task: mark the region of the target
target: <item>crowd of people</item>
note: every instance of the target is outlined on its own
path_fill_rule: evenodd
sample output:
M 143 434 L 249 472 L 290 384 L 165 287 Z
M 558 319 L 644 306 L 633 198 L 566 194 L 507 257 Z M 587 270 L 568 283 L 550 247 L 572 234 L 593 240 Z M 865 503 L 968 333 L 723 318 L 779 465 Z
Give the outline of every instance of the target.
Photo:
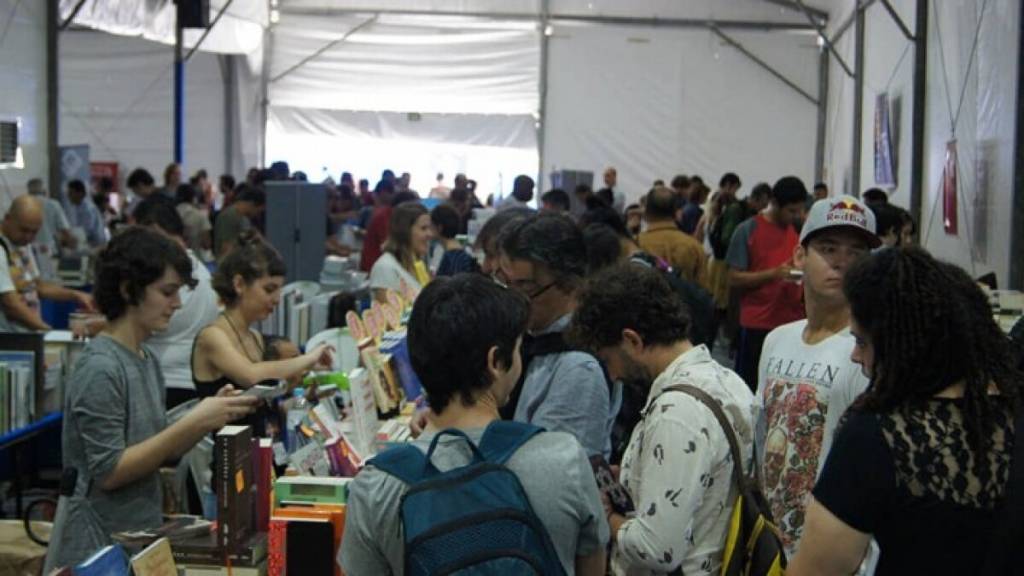
M 755 185 L 745 197 L 738 174 L 726 173 L 713 192 L 698 175 L 659 181 L 632 205 L 609 167 L 602 188 L 550 189 L 536 198 L 533 178 L 519 175 L 508 198 L 479 202 L 471 181 L 460 174 L 450 190 L 439 174 L 428 211 L 405 176 L 386 171 L 374 188 L 347 173 L 329 187 L 329 250 L 359 256 L 375 299 L 404 285 L 419 292 L 408 323 L 408 353 L 429 405 L 413 419 L 414 445 L 440 473 L 472 464 L 497 434 L 524 433 L 501 461 L 514 474 L 550 558 L 565 574 L 715 574 L 721 570 L 737 495 L 736 472 L 757 478 L 792 574 L 940 574 L 1001 573 L 1021 564 L 1018 539 L 1023 518 L 1012 516 L 1010 481 L 1022 397 L 1021 352 L 997 324 L 982 289 L 966 273 L 914 245 L 914 222 L 879 191 L 840 197 L 791 176 Z M 235 185 L 223 176 L 219 197 L 202 174 L 185 192 L 176 166 L 158 191 L 148 174 L 133 172 L 121 230 L 102 234 L 91 296 L 35 281 L 37 295 L 78 301 L 107 317 L 101 333 L 90 341 L 66 392 L 64 466 L 79 469 L 79 482 L 55 529 L 47 566 L 71 565 L 112 532 L 144 528 L 159 521 L 158 467 L 227 422 L 243 419 L 260 434 L 259 402 L 238 392 L 267 379 L 290 380 L 332 357 L 325 346 L 302 352 L 251 329 L 276 307 L 286 270 L 278 253 L 259 238 L 259 214 L 266 200 L 258 182 Z M 344 540 L 337 559 L 346 574 L 401 574 L 407 570 L 411 543 L 403 538 L 403 507 L 410 488 L 392 460 L 370 460 L 349 486 Z M 8 270 L 0 268 L 0 299 L 6 319 L 38 330 L 21 290 L 4 291 L 3 277 L 24 278 L 12 253 L 34 243 L 58 250 L 83 240 L 56 224 L 43 236 L 49 203 L 36 191 L 15 201 L 1 228 Z M 630 502 L 625 509 L 594 480 L 597 463 L 606 464 Z M 169 425 L 165 409 L 189 402 L 189 415 Z M 202 252 L 211 248 L 219 258 L 212 274 L 203 266 Z M 278 164 L 262 177 L 302 179 Z M 475 216 L 488 215 L 471 241 L 465 237 Z M 350 246 L 337 233 L 344 225 L 357 229 Z

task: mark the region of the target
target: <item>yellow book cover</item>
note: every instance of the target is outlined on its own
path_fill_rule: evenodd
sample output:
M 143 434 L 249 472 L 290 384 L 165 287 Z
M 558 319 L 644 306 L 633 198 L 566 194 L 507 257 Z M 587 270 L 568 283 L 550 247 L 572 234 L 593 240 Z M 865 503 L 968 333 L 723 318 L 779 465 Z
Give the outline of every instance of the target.
M 177 576 L 178 572 L 173 557 L 170 544 L 168 538 L 160 538 L 131 559 L 131 564 L 135 576 Z

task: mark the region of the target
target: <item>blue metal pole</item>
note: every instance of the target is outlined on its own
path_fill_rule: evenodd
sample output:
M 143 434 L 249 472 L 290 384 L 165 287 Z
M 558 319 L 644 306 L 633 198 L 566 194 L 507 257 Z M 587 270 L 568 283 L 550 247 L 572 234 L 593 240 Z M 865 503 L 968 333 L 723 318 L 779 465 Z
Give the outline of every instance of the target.
M 184 91 L 185 75 L 185 61 L 183 55 L 183 30 L 180 20 L 176 20 L 175 66 L 174 83 L 174 162 L 180 165 L 184 162 L 184 126 L 185 96 Z

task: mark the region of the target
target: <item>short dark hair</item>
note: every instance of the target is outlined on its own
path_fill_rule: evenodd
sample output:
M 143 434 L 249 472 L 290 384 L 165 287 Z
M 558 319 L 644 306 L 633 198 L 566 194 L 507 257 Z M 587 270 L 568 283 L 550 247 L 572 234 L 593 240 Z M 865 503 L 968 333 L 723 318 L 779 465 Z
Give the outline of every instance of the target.
M 140 167 L 133 170 L 129 175 L 126 182 L 126 186 L 129 188 L 134 188 L 138 186 L 153 186 L 155 182 L 152 175 L 146 170 Z
M 157 226 L 166 233 L 174 236 L 183 237 L 185 228 L 183 221 L 176 208 L 173 201 L 161 194 L 154 194 L 141 201 L 135 208 L 132 215 L 136 223 L 141 226 Z
M 602 204 L 588 210 L 580 217 L 579 226 L 584 229 L 593 224 L 602 224 L 610 228 L 620 236 L 624 238 L 630 238 L 631 236 L 621 215 L 612 208 Z
M 264 348 L 262 360 L 265 361 L 273 361 L 282 359 L 277 345 L 291 341 L 287 337 L 268 334 L 263 334 L 263 346 Z
M 575 186 L 574 191 L 574 195 L 590 195 L 593 191 L 591 186 L 585 183 L 580 183 Z
M 591 277 L 579 296 L 579 305 L 573 316 L 570 339 L 585 349 L 595 352 L 603 348 L 619 344 L 622 339 L 622 331 L 627 328 L 638 333 L 646 346 L 669 345 L 687 338 L 690 331 L 691 319 L 687 307 L 658 270 L 634 263 L 625 263 L 611 267 Z
M 813 189 L 813 190 L 817 191 L 822 189 L 827 190 L 828 188 L 827 184 L 824 182 L 819 181 L 814 184 Z
M 526 175 L 520 175 L 515 178 L 513 185 L 513 190 L 512 195 L 518 200 L 522 202 L 528 202 L 533 199 L 535 183 L 533 179 Z
M 809 195 L 803 182 L 800 178 L 793 176 L 787 176 L 778 180 L 772 188 L 772 199 L 780 208 L 786 206 L 794 204 L 805 204 Z
M 230 174 L 222 174 L 219 178 L 219 182 L 220 186 L 229 190 L 233 190 L 236 185 L 236 181 L 234 177 Z
M 559 288 L 566 290 L 575 289 L 586 273 L 586 250 L 581 232 L 574 222 L 565 215 L 548 212 L 540 214 L 512 223 L 503 230 L 499 242 L 503 253 L 511 260 L 522 260 L 542 265 L 552 274 Z
M 236 275 L 240 275 L 245 283 L 249 284 L 264 276 L 285 276 L 287 272 L 286 265 L 277 251 L 250 229 L 240 235 L 235 249 L 230 252 L 219 262 L 211 282 L 212 286 L 226 306 L 230 306 L 237 302 L 239 295 L 235 290 L 233 280 Z
M 721 177 L 719 185 L 720 187 L 724 187 L 728 185 L 733 186 L 739 187 L 742 185 L 740 179 L 737 174 L 732 172 L 728 172 Z
M 751 189 L 750 195 L 749 193 L 750 198 L 764 198 L 769 199 L 772 194 L 772 187 L 765 182 L 760 182 Z
M 588 275 L 592 275 L 606 268 L 619 262 L 622 252 L 621 235 L 608 225 L 601 223 L 592 223 L 583 228 L 583 236 L 586 247 L 587 257 L 587 269 Z
M 690 178 L 685 175 L 680 174 L 675 176 L 671 181 L 671 188 L 676 189 L 688 188 L 690 184 Z
M 137 305 L 142 301 L 147 287 L 160 279 L 169 267 L 176 271 L 185 285 L 194 286 L 191 261 L 181 246 L 158 232 L 140 226 L 131 226 L 116 234 L 99 255 L 95 264 L 95 282 L 93 297 L 99 310 L 111 321 L 118 319 L 126 313 L 129 306 Z
M 430 213 L 431 220 L 441 237 L 445 239 L 453 239 L 457 236 L 460 229 L 460 220 L 458 212 L 451 206 L 447 204 L 439 204 Z
M 198 196 L 198 192 L 195 186 L 191 184 L 182 184 L 177 187 L 175 194 L 175 202 L 178 204 L 193 204 Z
M 240 184 L 236 192 L 235 202 L 250 202 L 257 206 L 264 206 L 266 203 L 266 194 L 262 189 L 248 185 L 244 183 Z
M 614 192 L 609 188 L 602 188 L 596 192 L 595 197 L 611 207 L 614 203 Z
M 390 204 L 393 208 L 408 202 L 419 201 L 420 199 L 416 193 L 409 190 L 405 190 L 400 192 L 399 192 L 392 197 Z
M 70 191 L 74 192 L 78 192 L 84 194 L 86 193 L 86 187 L 83 181 L 79 179 L 75 179 L 68 182 L 67 186 Z
M 876 221 L 876 233 L 879 237 L 884 236 L 894 231 L 897 235 L 900 234 L 903 224 L 900 209 L 887 203 L 873 203 L 868 205 L 869 209 L 873 211 Z
M 563 189 L 557 188 L 548 191 L 542 195 L 541 200 L 543 204 L 549 204 L 562 210 L 567 212 L 570 208 L 570 199 L 567 193 Z
M 456 398 L 465 406 L 473 405 L 477 394 L 493 385 L 488 370 L 488 353 L 493 346 L 497 348 L 496 358 L 505 368 L 513 365 L 516 343 L 526 330 L 530 306 L 524 297 L 478 274 L 460 274 L 452 277 L 441 277 L 428 284 L 417 298 L 408 322 L 408 345 L 411 363 L 421 382 L 432 410 L 436 413 L 443 412 Z
M 497 242 L 503 229 L 512 223 L 520 219 L 525 219 L 530 217 L 535 213 L 531 210 L 524 207 L 517 207 L 498 212 L 486 221 L 477 234 L 474 244 L 476 248 L 483 250 L 485 254 L 492 255 L 498 250 Z
M 870 188 L 861 195 L 865 203 L 870 204 L 878 203 L 883 204 L 888 203 L 888 194 L 879 188 Z
M 674 218 L 678 205 L 678 199 L 673 190 L 665 187 L 655 187 L 648 193 L 645 206 L 645 215 L 652 218 L 663 219 L 670 219 Z

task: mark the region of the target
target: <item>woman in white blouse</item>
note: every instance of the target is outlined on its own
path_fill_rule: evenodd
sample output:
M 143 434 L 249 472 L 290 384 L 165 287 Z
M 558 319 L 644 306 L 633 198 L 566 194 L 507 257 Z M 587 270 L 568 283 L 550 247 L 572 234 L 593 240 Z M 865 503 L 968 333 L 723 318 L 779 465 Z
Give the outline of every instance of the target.
M 375 299 L 386 303 L 385 290 L 390 289 L 399 292 L 403 281 L 417 292 L 423 288 L 431 279 L 423 259 L 427 254 L 432 231 L 429 213 L 423 205 L 417 202 L 408 202 L 400 205 L 394 209 L 390 216 L 388 238 L 384 245 L 384 251 L 373 266 L 370 275 L 370 285 Z

